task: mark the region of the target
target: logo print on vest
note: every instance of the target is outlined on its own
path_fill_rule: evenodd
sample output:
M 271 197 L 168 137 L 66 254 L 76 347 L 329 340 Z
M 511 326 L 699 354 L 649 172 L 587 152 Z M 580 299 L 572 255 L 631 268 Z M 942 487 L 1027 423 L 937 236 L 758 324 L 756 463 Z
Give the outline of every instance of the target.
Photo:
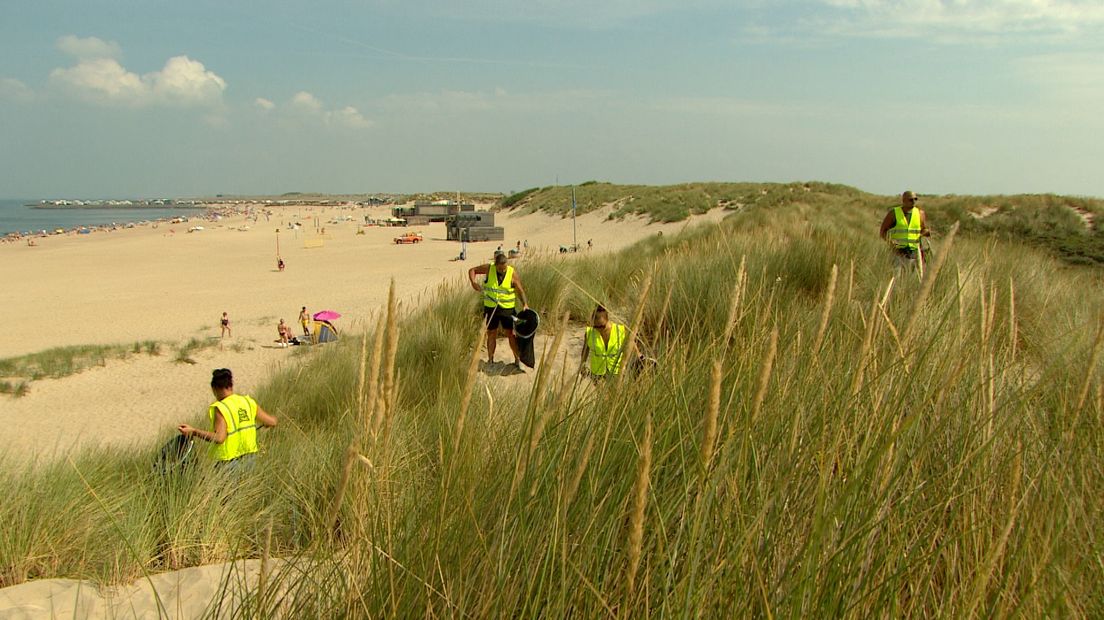
M 237 410 L 238 418 L 238 422 L 248 422 L 248 413 L 245 408 L 240 408 Z

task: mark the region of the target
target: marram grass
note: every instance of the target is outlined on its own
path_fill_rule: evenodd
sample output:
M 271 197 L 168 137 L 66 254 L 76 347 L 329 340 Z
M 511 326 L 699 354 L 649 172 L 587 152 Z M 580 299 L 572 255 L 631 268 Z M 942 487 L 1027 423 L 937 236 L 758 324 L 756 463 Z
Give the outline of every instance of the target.
M 713 227 L 648 239 L 619 255 L 521 264 L 530 293 L 554 336 L 580 330 L 580 324 L 598 299 L 635 331 L 635 343 L 658 365 L 597 386 L 575 379 L 578 351 L 551 345 L 529 391 L 510 391 L 475 370 L 480 328 L 470 293 L 446 286 L 432 303 L 404 313 L 391 301 L 371 333 L 322 350 L 301 366 L 283 370 L 256 396 L 282 423 L 260 438 L 265 451 L 254 475 L 233 485 L 205 468 L 168 480 L 149 471 L 150 450 L 130 455 L 100 453 L 1 475 L 0 577 L 5 585 L 45 576 L 83 576 L 114 584 L 152 572 L 239 557 L 282 558 L 258 590 L 229 582 L 222 614 L 241 617 L 494 616 L 929 617 L 1097 617 L 1104 614 L 1101 507 L 1104 491 L 1100 273 L 964 232 L 952 244 L 937 244 L 942 267 L 923 284 L 911 273 L 898 273 L 871 231 L 869 214 L 793 204 L 765 214 L 749 209 Z

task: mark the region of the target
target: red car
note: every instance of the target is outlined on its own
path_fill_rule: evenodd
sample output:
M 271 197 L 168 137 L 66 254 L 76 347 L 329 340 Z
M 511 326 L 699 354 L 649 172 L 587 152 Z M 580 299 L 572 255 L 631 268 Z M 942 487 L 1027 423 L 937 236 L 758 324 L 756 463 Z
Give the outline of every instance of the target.
M 423 236 L 418 233 L 405 233 L 404 235 L 394 238 L 394 244 L 415 244 L 420 242 L 423 240 Z

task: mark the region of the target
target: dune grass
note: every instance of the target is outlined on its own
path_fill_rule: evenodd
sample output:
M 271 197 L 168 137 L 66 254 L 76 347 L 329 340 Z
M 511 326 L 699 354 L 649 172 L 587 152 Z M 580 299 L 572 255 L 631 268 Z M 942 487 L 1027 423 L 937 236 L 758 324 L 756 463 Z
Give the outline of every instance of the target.
M 165 477 L 151 470 L 152 450 L 132 454 L 84 453 L 65 463 L 1 474 L 0 535 L 0 586 L 49 575 L 88 576 L 110 584 L 157 571 L 241 557 L 283 557 L 296 569 L 267 574 L 264 589 L 225 588 L 241 601 L 230 616 L 359 617 L 383 615 L 584 617 L 669 615 L 730 617 L 1097 616 L 1104 614 L 1102 420 L 1103 304 L 1098 273 L 989 238 L 944 239 L 926 280 L 893 272 L 883 246 L 871 237 L 868 211 L 811 204 L 744 209 L 721 224 L 648 239 L 619 254 L 588 260 L 529 262 L 519 268 L 554 340 L 527 390 L 504 390 L 497 379 L 476 373 L 480 328 L 471 291 L 444 286 L 433 302 L 405 312 L 391 304 L 364 338 L 349 337 L 301 366 L 283 369 L 256 397 L 282 424 L 261 437 L 264 453 L 250 477 L 231 481 L 204 465 L 181 477 Z M 633 329 L 637 347 L 660 361 L 654 369 L 594 386 L 576 379 L 577 354 L 562 343 L 589 313 L 596 298 Z
M 193 356 L 204 349 L 213 347 L 220 342 L 220 340 L 206 337 L 202 338 L 193 337 L 177 346 L 174 361 L 193 365 L 197 363 Z
M 866 211 L 869 219 L 863 226 L 875 230 L 886 210 L 900 203 L 897 197 L 871 194 L 848 186 L 818 182 L 792 183 L 693 183 L 665 186 L 620 185 L 591 181 L 575 187 L 578 214 L 609 207 L 611 220 L 633 214 L 646 217 L 653 222 L 673 222 L 717 208 L 733 210 L 772 208 L 795 205 L 811 205 L 834 218 L 842 211 Z M 924 195 L 920 203 L 933 227 L 947 231 L 956 221 L 966 235 L 992 237 L 1015 244 L 1025 242 L 1043 248 L 1070 263 L 1104 265 L 1104 229 L 1097 220 L 1104 215 L 1104 200 L 1052 195 L 979 196 Z M 528 212 L 541 211 L 565 216 L 570 214 L 572 189 L 569 185 L 528 189 L 503 199 L 497 207 Z
M 49 378 L 60 378 L 79 373 L 91 367 L 102 366 L 112 359 L 125 359 L 131 355 L 145 354 L 153 356 L 160 355 L 162 346 L 160 342 L 146 340 L 136 342 L 131 345 L 84 345 L 57 347 L 30 354 L 0 359 L 0 377 L 8 378 L 0 383 L 0 393 L 11 394 L 18 397 L 24 395 L 28 392 L 33 381 Z

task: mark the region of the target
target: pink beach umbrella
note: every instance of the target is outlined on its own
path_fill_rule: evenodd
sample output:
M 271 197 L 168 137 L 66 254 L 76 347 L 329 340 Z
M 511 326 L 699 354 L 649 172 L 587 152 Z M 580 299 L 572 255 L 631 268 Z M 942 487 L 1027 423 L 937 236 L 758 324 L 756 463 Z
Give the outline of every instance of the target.
M 315 320 L 322 321 L 331 321 L 341 317 L 342 316 L 340 313 L 330 310 L 324 310 L 314 314 L 313 317 Z

